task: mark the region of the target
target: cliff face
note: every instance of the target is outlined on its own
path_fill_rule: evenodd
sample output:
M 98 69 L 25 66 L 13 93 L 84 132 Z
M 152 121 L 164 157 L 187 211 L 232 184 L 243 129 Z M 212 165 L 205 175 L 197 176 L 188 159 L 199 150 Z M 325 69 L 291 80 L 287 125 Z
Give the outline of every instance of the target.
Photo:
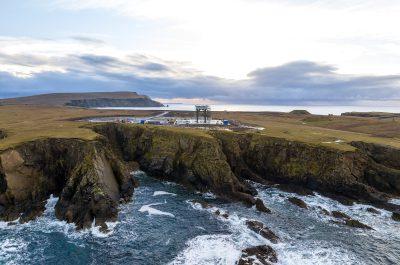
M 146 97 L 141 98 L 125 98 L 118 99 L 106 98 L 86 99 L 72 100 L 65 105 L 69 106 L 82 107 L 86 108 L 109 107 L 163 107 L 163 104 Z
M 222 132 L 213 132 L 214 136 L 219 139 L 233 171 L 239 176 L 257 181 L 264 180 L 275 183 L 294 184 L 314 190 L 348 197 L 357 200 L 362 200 L 375 203 L 383 203 L 386 199 L 386 193 L 400 195 L 400 172 L 397 168 L 395 154 L 399 154 L 399 150 L 386 147 L 375 147 L 384 149 L 388 152 L 380 152 L 381 160 L 375 159 L 377 154 L 373 155 L 362 148 L 354 152 L 348 152 L 317 146 L 254 134 L 237 134 Z M 385 159 L 386 156 L 394 160 Z
M 142 169 L 149 174 L 186 185 L 187 186 L 200 191 L 212 191 L 222 197 L 242 201 L 250 205 L 255 204 L 255 199 L 251 195 L 255 193 L 247 184 L 240 181 L 231 170 L 230 166 L 225 155 L 218 142 L 218 140 L 210 135 L 202 134 L 197 134 L 190 132 L 180 132 L 163 128 L 150 128 L 142 126 L 126 126 L 119 124 L 111 124 L 107 126 L 101 126 L 94 128 L 97 132 L 105 136 L 117 150 L 125 161 L 137 161 Z
M 0 153 L 0 219 L 14 220 L 20 217 L 21 222 L 30 220 L 43 213 L 45 201 L 52 193 L 60 198 L 56 206 L 56 215 L 60 219 L 76 223 L 79 228 L 87 227 L 95 220 L 98 225 L 106 226 L 103 222 L 116 219 L 118 203 L 126 201 L 131 198 L 135 183 L 128 173 L 127 165 L 138 163 L 141 169 L 158 178 L 173 181 L 199 191 L 211 191 L 221 197 L 253 205 L 258 203 L 254 197 L 257 193 L 248 184 L 247 180 L 263 183 L 293 184 L 313 190 L 370 203 L 396 212 L 399 208 L 386 202 L 391 195 L 400 195 L 399 149 L 362 143 L 352 143 L 358 150 L 349 152 L 280 139 L 252 133 L 243 134 L 217 131 L 213 132 L 200 132 L 175 128 L 138 126 L 126 124 L 102 124 L 92 128 L 102 136 L 96 141 L 84 141 L 73 139 L 52 139 L 33 141 Z
M 317 146 L 270 137 L 258 134 L 243 134 L 218 131 L 199 135 L 162 128 L 152 128 L 115 124 L 95 128 L 95 130 L 112 141 L 112 145 L 119 150 L 126 161 L 138 161 L 143 170 L 154 175 L 185 184 L 201 191 L 209 189 L 222 196 L 234 198 L 251 203 L 255 201 L 249 196 L 255 194 L 246 184 L 245 180 L 251 180 L 263 183 L 278 183 L 296 185 L 333 195 L 343 196 L 351 199 L 364 201 L 391 208 L 386 202 L 389 195 L 400 195 L 400 171 L 398 167 L 398 161 L 399 150 L 388 147 L 378 146 L 371 144 L 364 145 L 353 143 L 358 149 L 352 152 Z
M 117 216 L 117 207 L 120 199 L 129 199 L 133 191 L 134 183 L 124 166 L 98 142 L 88 142 L 71 139 L 49 139 L 26 143 L 19 147 L 5 151 L 0 156 L 0 217 L 5 220 L 14 220 L 18 218 L 23 222 L 31 220 L 43 212 L 46 200 L 52 193 L 60 197 L 56 207 L 56 215 L 60 219 L 76 223 L 78 228 L 89 227 L 95 218 L 97 224 L 104 224 L 104 220 L 114 220 Z
M 117 92 L 100 92 L 78 93 L 59 93 L 45 94 L 23 97 L 3 99 L 0 99 L 0 104 L 5 105 L 31 105 L 62 106 L 66 105 L 84 107 L 120 107 L 163 106 L 161 103 L 151 100 L 148 96 L 140 95 L 135 92 L 123 91 Z

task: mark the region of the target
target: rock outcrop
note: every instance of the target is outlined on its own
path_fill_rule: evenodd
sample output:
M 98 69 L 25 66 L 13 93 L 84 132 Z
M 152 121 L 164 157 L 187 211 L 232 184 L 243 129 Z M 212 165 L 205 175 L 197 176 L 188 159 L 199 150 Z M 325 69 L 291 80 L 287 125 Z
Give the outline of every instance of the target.
M 234 174 L 240 179 L 248 179 L 258 182 L 264 182 L 296 185 L 320 192 L 333 197 L 345 197 L 352 200 L 367 202 L 390 210 L 398 208 L 394 205 L 387 203 L 388 195 L 400 195 L 400 172 L 395 161 L 399 150 L 387 147 L 384 148 L 392 150 L 388 155 L 395 158 L 385 162 L 382 158 L 378 160 L 373 154 L 359 148 L 354 151 L 346 151 L 303 143 L 251 133 L 244 134 L 216 131 L 211 134 L 218 139 Z
M 7 138 L 7 135 L 5 131 L 0 129 L 0 140 L 5 138 L 6 136 Z
M 247 220 L 246 223 L 247 227 L 254 232 L 260 235 L 269 240 L 273 243 L 275 244 L 278 243 L 279 239 L 279 237 L 274 234 L 271 230 L 262 223 L 258 221 L 254 220 Z
M 159 178 L 176 182 L 202 192 L 211 191 L 220 197 L 230 200 L 243 202 L 264 212 L 271 212 L 263 204 L 261 200 L 255 198 L 257 191 L 248 184 L 248 180 L 264 184 L 269 183 L 303 187 L 307 190 L 318 191 L 330 196 L 371 203 L 375 206 L 399 213 L 399 206 L 386 202 L 390 196 L 400 194 L 399 150 L 387 147 L 378 147 L 370 144 L 352 143 L 357 149 L 353 151 L 346 151 L 276 138 L 254 133 L 237 133 L 217 131 L 205 132 L 175 128 L 111 123 L 92 126 L 99 135 L 98 140 L 88 141 L 73 139 L 44 139 L 25 143 L 0 153 L 0 218 L 4 220 L 14 220 L 18 218 L 22 221 L 31 220 L 43 212 L 46 199 L 52 194 L 60 197 L 56 207 L 56 215 L 60 219 L 76 223 L 79 228 L 88 227 L 95 219 L 97 224 L 103 225 L 106 220 L 116 220 L 118 202 L 129 200 L 132 194 L 135 183 L 128 173 L 127 166 L 136 163 L 147 173 Z
M 306 203 L 302 200 L 296 197 L 292 197 L 288 198 L 288 201 L 297 206 L 304 209 L 308 209 L 308 207 Z
M 237 264 L 240 265 L 254 265 L 258 264 L 269 265 L 273 263 L 277 263 L 278 259 L 275 250 L 271 247 L 267 245 L 260 245 L 262 246 L 258 246 L 247 248 L 243 250 L 242 249 L 242 254 Z
M 66 103 L 67 106 L 82 107 L 87 108 L 110 107 L 163 107 L 164 105 L 147 97 L 141 98 L 104 98 L 86 99 L 82 99 L 72 100 Z
M 0 215 L 1 219 L 10 221 L 19 218 L 21 222 L 26 222 L 42 214 L 47 199 L 52 194 L 60 197 L 55 208 L 56 215 L 59 219 L 75 223 L 78 228 L 89 227 L 95 219 L 97 225 L 104 225 L 104 221 L 115 220 L 117 216 L 117 208 L 120 200 L 129 200 L 135 185 L 134 181 L 122 163 L 99 142 L 88 142 L 72 139 L 48 139 L 26 143 L 16 148 L 5 151 L 0 156 Z
M 202 192 L 211 191 L 220 197 L 243 202 L 248 205 L 254 205 L 256 201 L 252 195 L 255 195 L 255 191 L 247 184 L 239 180 L 232 170 L 223 151 L 220 147 L 218 140 L 210 135 L 191 130 L 187 131 L 181 131 L 175 128 L 148 127 L 142 126 L 135 126 L 119 124 L 110 124 L 107 126 L 99 126 L 94 129 L 98 132 L 102 134 L 106 137 L 122 156 L 125 161 L 137 161 L 140 165 L 141 169 L 147 173 L 156 177 L 183 184 L 185 186 Z
M 400 212 L 393 212 L 392 215 L 392 219 L 395 221 L 400 222 Z

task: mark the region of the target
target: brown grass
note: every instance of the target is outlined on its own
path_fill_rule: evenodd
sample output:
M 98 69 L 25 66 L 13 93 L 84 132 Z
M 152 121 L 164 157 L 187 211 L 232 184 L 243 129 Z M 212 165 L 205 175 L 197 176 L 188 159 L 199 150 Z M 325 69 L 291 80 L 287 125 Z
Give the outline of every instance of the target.
M 62 107 L 48 107 L 36 106 L 15 105 L 11 106 L 0 106 L 0 130 L 5 131 L 8 136 L 0 140 L 0 151 L 24 142 L 44 138 L 78 138 L 86 140 L 92 140 L 98 135 L 88 128 L 83 127 L 89 123 L 82 121 L 72 121 L 84 117 L 119 116 L 150 116 L 160 112 L 154 111 L 125 111 L 103 110 L 96 110 Z
M 361 141 L 393 146 L 400 149 L 400 121 L 382 120 L 375 118 L 363 118 L 334 116 L 334 117 L 310 115 L 293 115 L 286 113 L 266 113 L 221 112 L 217 112 L 212 115 L 216 118 L 237 120 L 243 123 L 264 127 L 265 129 L 262 133 L 270 136 L 277 137 L 319 145 L 337 148 L 344 150 L 355 150 L 348 143 L 352 141 Z M 337 140 L 341 140 L 344 142 L 336 143 Z
M 213 112 L 213 118 L 237 120 L 246 124 L 264 127 L 266 129 L 261 134 L 276 137 L 344 150 L 355 150 L 348 143 L 352 141 L 362 141 L 388 145 L 400 148 L 400 121 L 384 120 L 376 118 L 346 117 L 333 117 L 309 115 L 296 115 L 285 113 L 271 113 L 265 112 L 255 113 L 233 112 Z M 93 132 L 87 122 L 77 120 L 86 117 L 123 116 L 151 116 L 161 112 L 157 111 L 137 111 L 97 110 L 62 107 L 48 107 L 38 106 L 17 105 L 13 106 L 0 106 L 0 131 L 4 131 L 7 136 L 0 140 L 0 151 L 24 142 L 44 138 L 78 138 L 86 140 L 96 139 L 97 134 Z M 165 130 L 177 131 L 206 136 L 205 132 L 193 129 L 175 128 L 171 127 Z M 194 113 L 182 112 L 183 116 L 189 116 Z M 336 143 L 337 139 L 344 141 Z M 176 111 L 174 115 L 180 115 Z

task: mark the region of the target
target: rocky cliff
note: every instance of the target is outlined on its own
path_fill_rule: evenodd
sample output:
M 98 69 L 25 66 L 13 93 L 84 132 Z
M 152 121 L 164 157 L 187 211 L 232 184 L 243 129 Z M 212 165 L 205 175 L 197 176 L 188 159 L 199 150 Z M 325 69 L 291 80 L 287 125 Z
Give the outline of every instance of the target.
M 387 147 L 355 142 L 356 151 L 344 151 L 271 137 L 255 133 L 236 133 L 216 131 L 204 132 L 174 128 L 144 126 L 124 124 L 103 124 L 92 127 L 100 136 L 97 141 L 83 141 L 75 139 L 49 139 L 26 143 L 18 147 L 0 153 L 0 218 L 7 220 L 13 220 L 19 217 L 21 221 L 26 221 L 34 218 L 42 213 L 45 201 L 52 193 L 60 198 L 56 206 L 56 215 L 60 219 L 76 223 L 78 228 L 87 227 L 95 220 L 98 225 L 104 225 L 105 220 L 116 220 L 118 203 L 131 199 L 135 182 L 128 173 L 127 165 L 136 163 L 149 174 L 161 179 L 173 181 L 202 192 L 211 191 L 224 198 L 243 202 L 248 205 L 256 205 L 259 210 L 264 208 L 254 197 L 257 192 L 248 184 L 248 180 L 269 184 L 274 183 L 295 185 L 327 194 L 370 203 L 394 211 L 399 210 L 396 206 L 386 202 L 391 195 L 400 195 L 400 181 L 399 156 L 400 150 Z
M 110 107 L 163 107 L 163 104 L 146 97 L 141 98 L 104 98 L 86 99 L 72 100 L 66 103 L 67 106 L 82 107 L 87 108 Z
M 72 139 L 48 139 L 26 143 L 16 148 L 7 150 L 0 155 L 0 217 L 4 220 L 13 220 L 20 218 L 21 222 L 28 221 L 42 214 L 47 198 L 52 194 L 60 197 L 55 209 L 57 217 L 68 222 L 74 222 L 78 228 L 89 227 L 94 219 L 98 225 L 104 225 L 105 220 L 115 220 L 117 216 L 117 207 L 120 200 L 128 200 L 133 192 L 134 182 L 124 165 L 110 153 L 106 151 L 105 145 L 99 142 L 88 142 Z
M 81 107 L 157 107 L 161 107 L 164 105 L 154 100 L 145 95 L 140 95 L 135 92 L 125 91 L 119 91 L 115 92 L 100 92 L 78 93 L 56 93 L 36 95 L 23 97 L 0 99 L 0 104 L 5 105 L 35 105 L 58 106 L 63 106 L 65 105 Z

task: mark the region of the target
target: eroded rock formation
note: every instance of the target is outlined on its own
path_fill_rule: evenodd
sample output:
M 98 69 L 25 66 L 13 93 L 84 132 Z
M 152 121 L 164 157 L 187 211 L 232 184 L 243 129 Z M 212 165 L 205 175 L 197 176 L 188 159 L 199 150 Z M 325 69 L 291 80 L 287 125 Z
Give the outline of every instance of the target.
M 344 151 L 271 137 L 255 133 L 237 133 L 214 131 L 208 133 L 174 128 L 139 126 L 124 124 L 103 124 L 92 127 L 100 136 L 96 141 L 85 141 L 74 139 L 46 139 L 25 143 L 0 153 L 0 218 L 4 220 L 14 220 L 18 218 L 22 221 L 31 220 L 43 212 L 46 199 L 52 194 L 60 197 L 56 207 L 56 215 L 60 219 L 76 223 L 79 228 L 88 227 L 95 219 L 97 224 L 103 225 L 106 220 L 116 220 L 118 202 L 130 200 L 135 183 L 126 167 L 136 162 L 146 173 L 162 179 L 173 181 L 202 192 L 211 191 L 220 197 L 243 202 L 249 206 L 256 205 L 259 210 L 269 212 L 262 201 L 254 198 L 257 192 L 248 184 L 248 180 L 263 183 L 274 183 L 296 185 L 321 192 L 328 195 L 339 196 L 373 204 L 397 213 L 400 207 L 386 202 L 391 195 L 400 195 L 400 171 L 398 163 L 399 150 L 388 147 L 378 147 L 367 144 L 353 143 L 357 151 Z
M 79 229 L 90 226 L 95 219 L 98 225 L 104 225 L 105 220 L 114 220 L 117 216 L 117 207 L 120 200 L 128 200 L 132 194 L 135 183 L 128 171 L 123 164 L 99 142 L 88 142 L 72 139 L 49 139 L 26 143 L 16 148 L 5 151 L 0 156 L 0 215 L 2 219 L 11 221 L 20 218 L 21 222 L 28 221 L 40 215 L 43 211 L 47 198 L 52 194 L 60 197 L 56 207 L 56 216 L 60 219 L 75 223 Z

